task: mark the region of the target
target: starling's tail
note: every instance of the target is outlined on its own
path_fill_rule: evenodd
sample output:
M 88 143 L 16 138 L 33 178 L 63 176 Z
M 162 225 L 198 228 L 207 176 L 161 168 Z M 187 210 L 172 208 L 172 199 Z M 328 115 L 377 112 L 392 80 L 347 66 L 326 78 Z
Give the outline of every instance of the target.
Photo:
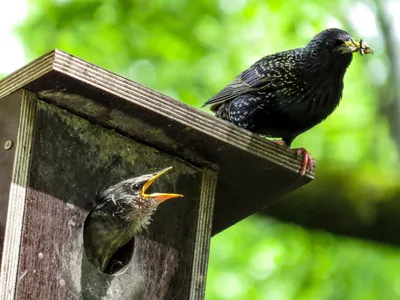
M 220 107 L 223 103 L 216 103 L 218 104 L 214 104 L 210 106 L 210 110 L 213 112 L 217 112 Z M 211 104 L 209 102 L 208 100 L 207 102 L 203 104 L 200 108 L 203 108 Z
M 223 103 L 217 103 L 219 104 L 215 104 L 210 106 L 210 110 L 213 112 L 217 112 Z

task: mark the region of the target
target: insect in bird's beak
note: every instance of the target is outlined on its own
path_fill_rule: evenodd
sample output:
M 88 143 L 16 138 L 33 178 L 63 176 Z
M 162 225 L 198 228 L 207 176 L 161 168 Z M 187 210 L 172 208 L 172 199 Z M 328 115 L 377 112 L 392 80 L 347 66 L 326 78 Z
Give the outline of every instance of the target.
M 152 177 L 143 185 L 140 191 L 140 193 L 141 197 L 146 198 L 153 198 L 158 202 L 160 203 L 166 200 L 174 198 L 179 198 L 184 196 L 180 194 L 164 193 L 157 193 L 147 194 L 145 193 L 148 188 L 160 177 L 167 172 L 172 169 L 172 167 L 168 167 L 158 172 L 154 173 Z
M 354 52 L 358 52 L 361 54 L 359 55 L 368 54 L 373 54 L 373 50 L 367 45 L 367 43 L 362 40 L 361 38 L 359 42 L 358 42 L 352 39 L 349 40 L 344 43 L 348 51 L 354 53 Z

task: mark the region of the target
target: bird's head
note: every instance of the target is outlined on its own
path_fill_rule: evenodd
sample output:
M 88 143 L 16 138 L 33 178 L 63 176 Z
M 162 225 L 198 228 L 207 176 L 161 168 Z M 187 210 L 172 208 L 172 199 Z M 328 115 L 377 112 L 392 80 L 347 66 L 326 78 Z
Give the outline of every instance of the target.
M 335 28 L 331 28 L 323 31 L 316 35 L 309 43 L 306 47 L 314 54 L 320 56 L 325 56 L 336 59 L 345 58 L 351 60 L 352 53 L 368 54 L 372 54 L 373 50 L 363 40 L 357 41 L 347 32 L 343 30 Z
M 98 199 L 99 203 L 89 214 L 85 221 L 84 232 L 84 240 L 87 256 L 90 261 L 103 272 L 107 269 L 107 273 L 114 269 L 115 262 L 119 262 L 119 259 L 113 260 L 109 265 L 109 261 L 116 251 L 128 243 L 134 235 L 149 225 L 153 213 L 160 203 L 173 198 L 184 197 L 180 194 L 166 193 L 146 193 L 150 186 L 160 177 L 173 167 L 169 167 L 157 172 L 140 176 L 122 181 L 110 187 L 101 193 Z
M 119 209 L 113 213 L 121 214 L 127 221 L 133 220 L 143 227 L 149 222 L 151 215 L 155 210 L 159 204 L 169 199 L 184 197 L 180 194 L 168 193 L 152 193 L 148 194 L 147 191 L 152 184 L 160 177 L 173 168 L 169 167 L 154 173 L 143 175 L 123 181 L 107 189 L 101 196 L 101 198 L 113 202 Z

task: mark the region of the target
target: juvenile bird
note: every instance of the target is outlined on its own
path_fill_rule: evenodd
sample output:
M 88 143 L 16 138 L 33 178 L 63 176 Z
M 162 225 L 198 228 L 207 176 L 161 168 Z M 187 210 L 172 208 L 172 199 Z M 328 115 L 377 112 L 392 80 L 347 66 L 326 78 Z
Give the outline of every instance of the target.
M 110 259 L 115 252 L 130 241 L 134 236 L 150 224 L 152 215 L 160 204 L 166 200 L 184 196 L 179 194 L 159 193 L 146 194 L 146 191 L 155 180 L 168 171 L 173 167 L 169 167 L 158 172 L 129 179 L 112 186 L 100 193 L 98 199 L 99 203 L 89 214 L 85 222 L 84 231 L 84 243 L 88 260 L 94 264 L 98 269 L 104 272 L 107 268 Z
M 372 49 L 363 41 L 356 42 L 349 33 L 340 29 L 333 28 L 324 30 L 318 34 L 304 47 L 265 56 L 236 77 L 232 82 L 203 105 L 211 105 L 210 109 L 220 118 L 231 122 L 240 127 L 264 136 L 282 138 L 278 143 L 289 147 L 297 136 L 318 124 L 329 116 L 337 106 L 342 96 L 344 75 L 352 60 L 352 54 L 356 52 L 363 54 L 373 53 Z M 295 149 L 297 155 L 303 155 L 303 163 L 299 175 L 304 175 L 307 169 L 313 169 L 313 163 L 310 154 L 303 148 Z

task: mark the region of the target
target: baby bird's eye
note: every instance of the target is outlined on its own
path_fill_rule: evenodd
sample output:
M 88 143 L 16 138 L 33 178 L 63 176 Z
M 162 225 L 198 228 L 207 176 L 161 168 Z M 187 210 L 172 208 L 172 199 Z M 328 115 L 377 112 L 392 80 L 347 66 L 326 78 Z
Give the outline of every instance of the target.
M 133 190 L 139 190 L 140 189 L 140 185 L 138 184 L 133 184 L 132 187 Z

